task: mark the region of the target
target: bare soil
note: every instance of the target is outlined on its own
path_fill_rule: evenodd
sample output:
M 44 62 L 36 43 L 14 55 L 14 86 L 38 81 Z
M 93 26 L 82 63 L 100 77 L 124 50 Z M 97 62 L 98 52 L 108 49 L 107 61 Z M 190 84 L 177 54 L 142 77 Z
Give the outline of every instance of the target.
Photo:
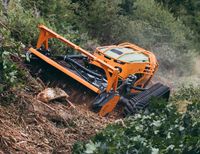
M 106 125 L 115 121 L 115 119 L 110 117 L 100 117 L 96 114 L 80 106 L 76 106 L 75 109 L 59 102 L 54 102 L 47 104 L 39 101 L 34 97 L 36 96 L 28 95 L 25 93 L 20 93 L 20 100 L 5 107 L 0 105 L 0 153 L 41 153 L 71 153 L 72 148 L 73 144 L 77 141 L 82 141 L 86 140 L 100 130 L 106 126 Z
M 40 101 L 36 97 L 38 93 L 47 88 L 47 85 L 43 83 L 43 81 L 38 78 L 33 78 L 27 70 L 26 79 L 26 85 L 21 89 L 17 88 L 8 90 L 0 94 L 0 153 L 11 154 L 17 153 L 21 154 L 26 153 L 34 154 L 43 153 L 47 154 L 50 153 L 61 153 L 68 154 L 72 153 L 72 147 L 75 142 L 80 141 L 84 141 L 88 139 L 99 131 L 103 129 L 107 125 L 114 122 L 116 119 L 115 113 L 114 113 L 108 117 L 100 117 L 97 113 L 91 112 L 86 103 L 82 103 L 74 104 L 75 108 L 71 107 L 67 101 L 55 101 L 48 103 L 44 103 Z M 24 67 L 23 65 L 19 67 Z

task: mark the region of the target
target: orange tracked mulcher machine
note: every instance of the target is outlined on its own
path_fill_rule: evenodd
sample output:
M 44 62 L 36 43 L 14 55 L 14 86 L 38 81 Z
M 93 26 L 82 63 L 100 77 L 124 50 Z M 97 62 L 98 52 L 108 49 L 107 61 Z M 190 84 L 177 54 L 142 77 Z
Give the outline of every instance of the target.
M 39 25 L 40 33 L 36 49 L 32 48 L 28 49 L 27 55 L 32 57 L 32 59 L 42 61 L 73 79 L 94 92 L 98 95 L 91 101 L 91 105 L 94 110 L 99 112 L 99 116 L 104 116 L 112 111 L 116 106 L 119 101 L 124 107 L 124 114 L 128 115 L 133 114 L 139 110 L 144 108 L 148 105 L 149 101 L 152 96 L 157 97 L 169 98 L 170 91 L 169 87 L 165 86 L 160 83 L 156 83 L 149 88 L 146 88 L 158 68 L 158 63 L 154 54 L 134 44 L 128 43 L 124 43 L 116 45 L 97 47 L 93 54 L 85 50 L 66 39 L 43 25 Z M 58 56 L 51 56 L 49 48 L 48 40 L 53 38 L 57 39 L 66 44 L 67 46 L 80 53 L 81 54 Z M 55 79 L 59 81 L 59 78 Z M 70 82 L 65 84 L 71 84 Z

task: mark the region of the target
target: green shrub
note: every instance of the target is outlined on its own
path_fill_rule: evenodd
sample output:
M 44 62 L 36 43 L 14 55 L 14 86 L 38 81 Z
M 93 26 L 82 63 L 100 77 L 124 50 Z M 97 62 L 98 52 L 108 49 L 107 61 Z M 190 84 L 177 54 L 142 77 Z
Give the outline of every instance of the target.
M 5 17 L 6 21 L 5 20 L 6 25 L 9 29 L 10 33 L 10 38 L 14 38 L 14 40 L 22 43 L 26 46 L 35 46 L 39 35 L 38 25 L 43 24 L 49 28 L 73 42 L 79 45 L 86 44 L 86 40 L 90 40 L 89 39 L 86 33 L 81 34 L 77 29 L 73 27 L 73 22 L 72 18 L 74 17 L 71 10 L 74 7 L 67 1 L 35 1 L 29 0 L 31 1 L 25 1 L 11 0 L 9 4 L 8 13 L 8 17 Z M 73 50 L 69 49 L 66 45 L 59 41 L 55 39 L 50 39 L 49 43 L 51 48 L 55 54 L 63 54 L 67 52 L 73 52 Z
M 0 14 L 1 27 L 0 32 L 0 45 L 1 43 L 0 50 L 0 63 L 1 65 L 0 69 L 1 73 L 1 88 L 0 89 L 4 89 L 2 87 L 12 87 L 14 88 L 22 86 L 26 81 L 24 79 L 26 74 L 25 73 L 23 69 L 19 66 L 21 62 L 21 60 L 25 46 L 26 44 L 27 46 L 31 43 L 35 44 L 37 38 L 38 32 L 36 28 L 36 26 L 40 21 L 40 19 L 35 19 L 33 15 L 30 11 L 25 11 L 21 6 L 19 2 L 20 1 L 11 0 L 8 6 L 7 14 L 6 14 L 1 11 Z M 33 27 L 32 24 L 36 24 Z
M 27 0 L 21 0 L 21 4 L 23 8 L 26 8 L 33 11 L 36 15 L 41 17 L 46 21 L 47 21 L 52 25 L 57 28 L 57 30 L 61 32 L 64 31 L 67 26 L 71 26 L 75 17 L 75 13 L 74 15 L 73 10 L 75 7 L 76 6 L 72 4 L 70 0 L 58 0 L 60 1 L 54 0 Z
M 6 18 L 6 25 L 8 28 L 10 32 L 10 37 L 14 39 L 17 41 L 23 42 L 23 44 L 28 45 L 35 45 L 38 37 L 38 30 L 37 26 L 40 24 L 44 24 L 44 23 L 48 25 L 48 23 L 38 16 L 36 16 L 32 10 L 28 10 L 22 7 L 20 1 L 16 0 L 11 0 L 8 7 L 8 14 Z
M 195 40 L 197 44 L 196 44 L 198 49 L 199 48 L 200 32 L 199 25 L 200 27 L 199 17 L 200 9 L 200 5 L 199 1 L 195 0 L 183 0 L 179 1 L 169 0 L 156 0 L 159 2 L 169 10 L 176 18 L 180 18 L 181 21 L 194 32 L 193 35 L 195 36 Z
M 181 21 L 173 17 L 171 13 L 153 0 L 137 0 L 134 4 L 132 14 L 129 14 L 130 21 L 124 35 L 124 40 L 128 40 L 134 42 L 147 49 L 155 53 L 159 61 L 160 65 L 160 69 L 164 74 L 168 73 L 172 73 L 179 76 L 184 75 L 190 75 L 193 71 L 194 62 L 193 60 L 195 56 L 194 51 L 195 51 L 194 44 L 193 39 L 194 41 L 193 35 L 190 29 L 184 25 Z
M 193 103 L 187 106 L 188 110 L 184 113 L 180 114 L 176 111 L 176 107 L 173 102 L 174 100 L 168 103 L 160 100 L 153 100 L 149 108 L 149 114 L 143 113 L 137 114 L 133 117 L 129 117 L 124 120 L 124 124 L 119 123 L 110 125 L 105 129 L 93 137 L 90 141 L 86 142 L 79 142 L 74 145 L 74 154 L 87 153 L 105 153 L 110 154 L 114 153 L 118 154 L 133 153 L 149 154 L 154 153 L 154 154 L 161 153 L 166 154 L 175 153 L 173 154 L 182 153 L 191 153 L 196 154 L 200 153 L 200 122 L 199 118 L 200 114 L 200 109 L 199 90 L 194 90 L 192 86 L 184 91 L 180 90 L 175 96 L 176 100 L 182 99 L 198 98 L 196 99 L 192 99 Z M 188 96 L 188 92 L 191 94 Z
M 47 11 L 44 19 L 37 11 L 35 7 L 31 8 L 33 6 L 30 4 L 26 9 L 24 1 L 14 0 L 10 0 L 8 4 L 8 9 L 7 7 L 6 13 L 2 11 L 3 9 L 0 10 L 0 19 L 1 23 L 0 34 L 0 67 L 0 73 L 1 85 L 0 89 L 2 89 L 2 82 L 4 82 L 3 86 L 4 85 L 15 86 L 24 83 L 23 78 L 23 69 L 19 68 L 17 63 L 10 57 L 14 57 L 12 56 L 18 57 L 20 61 L 25 52 L 23 51 L 28 49 L 28 47 L 33 46 L 35 47 L 39 35 L 39 31 L 37 27 L 40 24 L 44 24 L 48 27 L 63 35 L 70 40 L 78 44 L 86 44 L 84 40 L 88 40 L 86 33 L 81 35 L 78 30 L 74 30 L 72 26 L 67 25 L 67 20 L 61 23 L 55 20 L 61 20 L 61 18 L 65 16 L 64 11 L 60 7 L 66 6 L 68 2 L 64 2 L 62 6 L 62 3 L 57 3 L 57 1 L 52 2 L 52 5 L 56 3 L 57 5 L 54 11 L 57 15 L 55 19 L 49 15 L 52 14 Z M 53 39 L 50 42 L 54 54 L 55 53 L 63 54 L 67 52 L 74 52 L 65 46 L 66 45 Z M 51 19 L 54 19 L 55 24 L 49 24 L 52 22 Z M 45 14 L 45 11 L 40 13 Z M 26 4 L 29 4 L 27 1 Z M 59 29 L 62 27 L 62 30 Z M 31 9 L 27 9 L 29 7 Z
M 186 100 L 192 102 L 199 102 L 200 100 L 200 87 L 195 87 L 192 85 L 188 85 L 190 86 L 181 86 L 178 92 L 175 93 L 172 100 L 175 101 Z
M 160 70 L 162 74 L 172 73 L 172 74 L 177 76 L 188 75 L 193 73 L 193 69 L 194 63 L 193 59 L 195 56 L 194 40 L 194 36 L 191 30 L 182 23 L 182 21 L 176 18 L 165 8 L 158 3 L 153 0 L 127 0 L 107 1 L 103 0 L 93 1 L 81 1 L 73 0 L 78 3 L 77 20 L 77 24 L 82 31 L 86 31 L 91 37 L 99 40 L 101 44 L 113 44 L 127 41 L 132 42 L 141 46 L 155 53 L 159 61 L 160 66 Z
M 125 16 L 121 15 L 120 14 L 120 9 L 119 4 L 122 2 L 119 0 L 115 1 L 109 0 L 97 0 L 93 1 L 82 1 L 78 3 L 79 5 L 79 10 L 77 11 L 78 17 L 77 24 L 82 31 L 84 31 L 88 32 L 91 37 L 99 40 L 102 44 L 106 44 L 107 45 L 115 42 L 115 43 L 120 41 L 124 31 L 126 28 L 126 23 L 128 22 Z

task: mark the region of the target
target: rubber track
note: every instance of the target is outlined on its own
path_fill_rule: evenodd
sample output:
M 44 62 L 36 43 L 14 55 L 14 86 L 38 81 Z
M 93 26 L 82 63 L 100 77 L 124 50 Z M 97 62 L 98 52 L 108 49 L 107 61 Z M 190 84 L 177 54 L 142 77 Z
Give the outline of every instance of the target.
M 157 83 L 148 89 L 131 98 L 127 101 L 126 101 L 125 105 L 124 112 L 125 115 L 129 115 L 137 113 L 137 111 L 145 108 L 149 103 L 149 99 L 150 101 L 151 97 L 156 97 L 161 98 L 161 97 L 167 100 L 169 99 L 169 95 L 170 91 L 169 87 L 164 85 L 160 83 Z

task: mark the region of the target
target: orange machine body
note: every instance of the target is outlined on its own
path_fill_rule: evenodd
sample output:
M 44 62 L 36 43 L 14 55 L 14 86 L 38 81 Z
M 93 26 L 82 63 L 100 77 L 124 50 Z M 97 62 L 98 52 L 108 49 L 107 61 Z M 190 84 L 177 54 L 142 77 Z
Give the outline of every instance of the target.
M 142 88 L 146 86 L 153 76 L 157 70 L 158 68 L 158 63 L 154 54 L 134 44 L 128 43 L 123 43 L 118 45 L 112 46 L 114 45 L 110 46 L 98 47 L 94 53 L 94 56 L 115 68 L 120 69 L 120 73 L 118 75 L 119 78 L 123 80 L 125 80 L 129 75 L 138 74 L 139 76 L 139 80 L 133 85 L 135 86 L 142 87 Z M 127 59 L 129 58 L 128 56 L 132 54 L 144 54 L 142 55 L 146 56 L 147 60 L 143 62 L 144 61 L 138 61 L 140 62 L 135 61 L 131 62 L 131 61 L 124 60 L 120 60 L 120 57 L 127 55 Z M 105 54 L 107 50 L 108 51 L 113 49 L 117 49 L 116 48 L 120 50 L 121 49 L 132 49 L 132 52 L 127 53 L 123 53 L 122 51 L 121 55 L 117 58 L 114 58 L 111 56 Z M 100 65 L 95 62 L 91 62 L 94 64 L 98 66 L 98 67 L 102 67 Z M 103 48 L 104 50 L 101 49 Z
M 116 105 L 120 98 L 120 97 L 117 93 L 118 79 L 125 80 L 129 75 L 138 74 L 139 78 L 134 86 L 145 87 L 151 79 L 158 67 L 158 64 L 154 54 L 146 50 L 135 45 L 130 43 L 126 43 L 120 44 L 116 46 L 112 46 L 98 47 L 94 53 L 94 55 L 78 46 L 56 33 L 49 29 L 43 25 L 39 25 L 40 33 L 37 44 L 37 49 L 38 49 L 44 45 L 45 49 L 49 48 L 48 40 L 52 38 L 58 39 L 64 43 L 68 46 L 74 49 L 82 54 L 88 58 L 91 64 L 95 65 L 104 70 L 106 76 L 107 82 L 106 92 L 108 93 L 112 92 L 116 93 L 101 109 L 99 113 L 102 116 L 106 115 L 114 109 Z M 50 58 L 39 52 L 39 51 L 33 48 L 30 48 L 29 51 L 30 52 L 52 66 L 69 76 L 90 89 L 96 93 L 100 94 L 102 91 L 97 87 L 96 87 L 82 78 L 78 75 L 59 64 Z M 125 56 L 123 55 L 129 56 L 126 54 L 131 54 L 131 52 L 127 53 L 119 52 L 122 54 L 116 58 L 105 54 L 105 52 L 109 50 L 114 48 L 121 49 L 119 48 L 126 49 L 130 49 L 136 54 L 140 54 L 144 57 L 146 56 L 145 61 L 135 62 L 131 62 L 124 60 L 120 60 L 120 57 Z

